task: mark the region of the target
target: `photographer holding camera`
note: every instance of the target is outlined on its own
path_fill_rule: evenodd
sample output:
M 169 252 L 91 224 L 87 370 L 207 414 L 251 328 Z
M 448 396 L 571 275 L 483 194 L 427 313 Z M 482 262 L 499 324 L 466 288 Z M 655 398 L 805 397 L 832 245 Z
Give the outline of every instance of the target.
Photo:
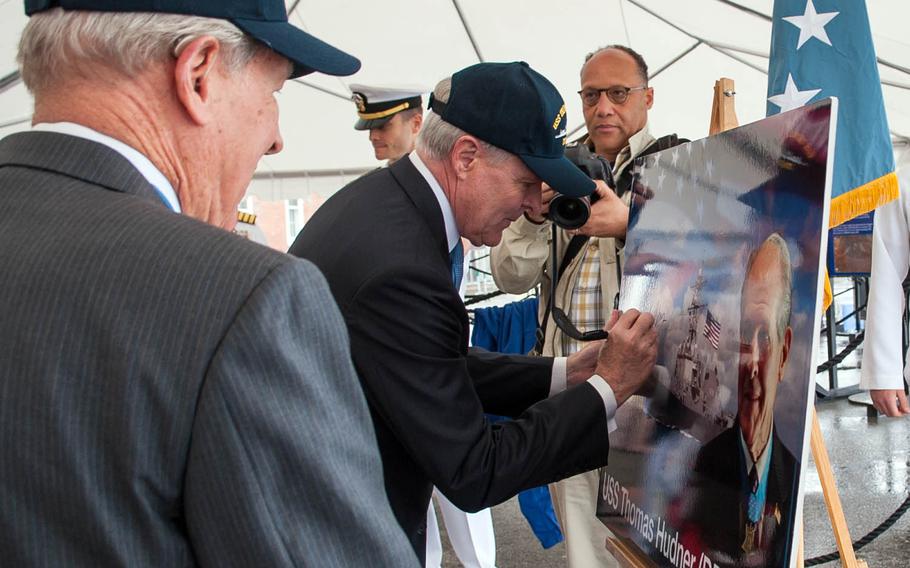
M 578 351 L 604 327 L 617 300 L 621 275 L 620 253 L 628 221 L 632 165 L 635 158 L 679 144 L 675 134 L 656 139 L 647 131 L 647 113 L 653 103 L 653 88 L 648 86 L 647 66 L 641 55 L 626 46 L 610 45 L 588 54 L 581 70 L 581 95 L 588 134 L 575 145 L 567 148 L 566 155 L 597 181 L 597 189 L 586 218 L 584 205 L 572 204 L 557 206 L 553 200 L 561 197 L 544 184 L 542 194 L 543 209 L 539 214 L 526 213 L 504 231 L 501 243 L 492 249 L 491 265 L 494 278 L 501 291 L 523 293 L 540 283 L 541 295 L 537 352 L 547 356 L 564 356 Z M 551 492 L 566 541 L 567 564 L 570 568 L 617 565 L 605 548 L 605 540 L 609 533 L 595 515 L 599 473 L 592 471 L 552 484 Z M 599 161 L 606 172 L 599 172 Z

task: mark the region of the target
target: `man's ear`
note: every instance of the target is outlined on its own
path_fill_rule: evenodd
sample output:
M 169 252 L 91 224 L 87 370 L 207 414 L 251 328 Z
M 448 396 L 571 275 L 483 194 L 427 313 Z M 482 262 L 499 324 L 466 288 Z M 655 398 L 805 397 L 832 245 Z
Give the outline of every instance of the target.
M 212 36 L 202 36 L 193 41 L 182 50 L 177 59 L 174 70 L 174 75 L 177 97 L 190 119 L 198 125 L 205 125 L 212 119 L 211 106 L 212 85 L 215 75 L 214 71 L 220 54 L 220 42 Z
M 457 139 L 450 154 L 451 162 L 458 179 L 464 179 L 468 173 L 477 167 L 478 159 L 481 152 L 480 140 L 470 135 L 464 135 Z
M 417 113 L 412 117 L 411 122 L 411 130 L 412 134 L 416 136 L 419 132 L 422 126 L 423 118 L 422 114 Z
M 644 91 L 645 95 L 646 108 L 651 109 L 653 104 L 654 98 L 654 91 L 653 87 L 649 87 Z
M 789 325 L 786 329 L 783 340 L 780 364 L 778 371 L 778 383 L 783 380 L 786 364 L 789 357 L 789 353 L 791 345 L 792 335 L 792 329 Z

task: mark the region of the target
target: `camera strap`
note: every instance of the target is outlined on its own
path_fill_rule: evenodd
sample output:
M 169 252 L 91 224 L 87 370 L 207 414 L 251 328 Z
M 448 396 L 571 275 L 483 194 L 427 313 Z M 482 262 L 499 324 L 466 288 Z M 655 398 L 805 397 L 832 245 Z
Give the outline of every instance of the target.
M 552 312 L 558 283 L 572 261 L 587 244 L 589 237 L 582 235 L 576 235 L 570 240 L 562 259 L 557 269 L 555 265 L 558 228 L 554 223 L 552 227 L 551 252 L 550 256 L 554 261 L 554 271 L 551 275 L 551 289 L 543 316 L 543 321 L 539 323 L 536 333 L 536 340 L 534 352 L 541 354 L 545 340 L 547 326 Z M 566 333 L 559 321 L 554 319 L 558 326 Z M 582 333 L 575 329 L 576 334 Z

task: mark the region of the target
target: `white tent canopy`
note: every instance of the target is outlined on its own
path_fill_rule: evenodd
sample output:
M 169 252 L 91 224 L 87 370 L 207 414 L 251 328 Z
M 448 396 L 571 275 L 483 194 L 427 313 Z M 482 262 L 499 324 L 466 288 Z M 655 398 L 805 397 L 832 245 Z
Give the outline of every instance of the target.
M 638 50 L 649 64 L 656 100 L 650 115 L 650 129 L 656 136 L 672 132 L 693 140 L 707 135 L 715 79 L 729 76 L 736 82 L 736 109 L 740 124 L 757 120 L 765 116 L 768 55 L 770 39 L 771 0 L 567 0 L 560 3 L 542 0 L 441 0 L 369 2 L 365 0 L 287 1 L 293 23 L 358 56 L 364 64 L 359 74 L 343 78 L 311 75 L 287 84 L 279 96 L 285 151 L 262 159 L 250 193 L 269 200 L 331 193 L 348 180 L 377 165 L 365 133 L 352 130 L 356 110 L 349 99 L 349 83 L 388 85 L 417 84 L 430 88 L 441 78 L 478 61 L 525 60 L 555 83 L 567 102 L 569 130 L 583 129 L 581 107 L 577 95 L 579 70 L 585 54 L 602 45 L 621 42 Z M 904 29 L 910 18 L 910 4 L 900 0 L 867 0 L 890 127 L 896 143 L 906 145 L 910 131 L 910 50 Z M 21 0 L 0 0 L 0 78 L 15 76 L 15 44 L 26 21 Z M 28 127 L 32 101 L 20 82 L 0 85 L 0 136 Z M 825 0 L 815 0 L 819 11 L 826 11 Z M 839 144 L 862 144 L 840 139 Z

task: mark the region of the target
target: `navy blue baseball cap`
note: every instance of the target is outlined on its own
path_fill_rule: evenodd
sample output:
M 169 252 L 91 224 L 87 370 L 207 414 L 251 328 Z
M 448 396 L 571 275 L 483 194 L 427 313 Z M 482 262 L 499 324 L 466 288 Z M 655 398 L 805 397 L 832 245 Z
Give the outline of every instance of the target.
M 567 137 L 567 122 L 564 101 L 552 83 L 524 62 L 507 63 L 479 63 L 457 72 L 452 76 L 451 89 L 447 103 L 437 100 L 431 95 L 429 107 L 445 121 L 486 142 L 516 155 L 535 174 L 560 194 L 576 197 L 589 196 L 595 189 L 595 183 L 563 155 Z
M 25 11 L 28 16 L 57 7 L 67 10 L 76 10 L 110 12 L 149 12 L 179 14 L 223 19 L 232 23 L 245 33 L 291 61 L 294 67 L 291 77 L 297 77 L 315 72 L 339 76 L 351 75 L 360 69 L 360 61 L 356 58 L 290 24 L 288 20 L 285 4 L 282 0 L 25 0 Z

